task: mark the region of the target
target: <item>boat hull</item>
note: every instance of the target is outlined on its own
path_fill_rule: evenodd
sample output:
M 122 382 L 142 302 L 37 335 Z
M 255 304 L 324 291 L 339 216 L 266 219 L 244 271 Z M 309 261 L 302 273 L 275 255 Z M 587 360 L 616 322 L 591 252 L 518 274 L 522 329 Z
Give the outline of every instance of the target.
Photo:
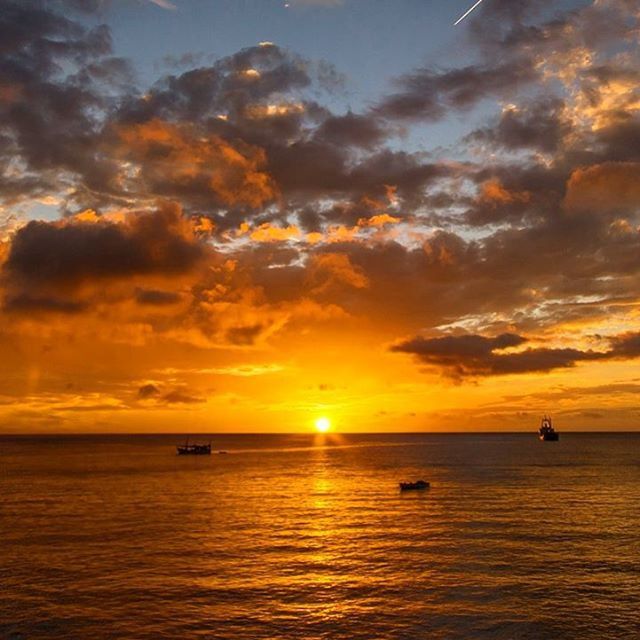
M 539 435 L 539 439 L 542 441 L 558 441 L 559 439 L 559 434 L 557 433 L 551 433 L 549 434 L 545 434 Z
M 399 483 L 400 491 L 407 491 L 424 490 L 430 488 L 430 484 L 425 481 L 419 481 L 417 482 L 403 482 Z
M 180 446 L 176 447 L 177 455 L 211 455 L 211 447 L 207 445 L 201 446 L 190 446 Z

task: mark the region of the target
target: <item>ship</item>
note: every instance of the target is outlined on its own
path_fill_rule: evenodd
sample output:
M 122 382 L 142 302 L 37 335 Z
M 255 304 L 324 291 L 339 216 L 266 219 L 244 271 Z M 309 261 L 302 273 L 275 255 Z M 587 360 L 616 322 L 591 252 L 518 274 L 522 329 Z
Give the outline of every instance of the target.
M 417 490 L 422 490 L 426 489 L 430 487 L 430 483 L 423 480 L 419 480 L 415 482 L 399 482 L 400 491 Z
M 552 424 L 552 421 L 550 417 L 545 415 L 541 421 L 541 425 L 539 429 L 539 439 L 542 441 L 559 441 L 559 434 L 555 430 Z
M 188 437 L 184 445 L 179 445 L 176 447 L 177 455 L 211 455 L 211 443 L 205 444 L 196 444 L 198 443 L 190 444 Z

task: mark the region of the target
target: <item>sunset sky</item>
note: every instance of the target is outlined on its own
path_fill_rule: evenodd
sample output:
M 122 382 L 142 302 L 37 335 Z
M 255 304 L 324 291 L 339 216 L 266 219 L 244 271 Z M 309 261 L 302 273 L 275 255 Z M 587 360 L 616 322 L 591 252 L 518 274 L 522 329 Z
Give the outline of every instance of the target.
M 328 417 L 335 431 L 536 430 L 541 413 L 552 413 L 559 430 L 638 430 L 640 422 L 640 6 L 637 0 L 486 0 L 457 27 L 453 24 L 474 2 L 468 0 L 71 0 L 0 0 L 0 431 L 9 433 L 311 431 L 317 418 Z

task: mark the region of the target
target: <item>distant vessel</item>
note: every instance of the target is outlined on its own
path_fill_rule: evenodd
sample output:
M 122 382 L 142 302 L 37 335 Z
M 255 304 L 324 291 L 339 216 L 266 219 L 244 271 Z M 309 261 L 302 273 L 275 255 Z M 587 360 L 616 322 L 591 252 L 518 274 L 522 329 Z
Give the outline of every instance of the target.
M 176 447 L 178 455 L 211 455 L 211 443 L 205 444 L 190 444 L 188 437 L 184 445 L 179 445 Z
M 415 482 L 400 482 L 399 485 L 401 491 L 414 490 L 421 490 L 429 488 L 430 486 L 429 482 L 423 480 L 419 480 Z
M 559 441 L 559 435 L 552 426 L 552 422 L 550 417 L 545 415 L 541 421 L 541 425 L 539 429 L 539 439 L 543 441 Z

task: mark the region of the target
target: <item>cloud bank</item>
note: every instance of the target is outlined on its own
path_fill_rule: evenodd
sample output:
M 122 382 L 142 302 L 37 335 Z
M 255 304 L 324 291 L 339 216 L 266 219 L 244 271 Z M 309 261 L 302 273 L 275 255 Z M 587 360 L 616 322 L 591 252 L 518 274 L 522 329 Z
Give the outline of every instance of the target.
M 396 79 L 388 93 L 360 112 L 333 113 L 328 95 L 339 86 L 340 72 L 324 62 L 310 61 L 268 42 L 210 63 L 166 75 L 148 87 L 136 86 L 130 62 L 115 55 L 109 28 L 40 2 L 7 2 L 0 18 L 0 147 L 2 215 L 0 238 L 1 341 L 27 343 L 43 335 L 70 342 L 141 345 L 168 355 L 181 345 L 223 355 L 216 368 L 232 367 L 224 358 L 263 349 L 296 350 L 311 331 L 329 341 L 336 331 L 365 332 L 392 358 L 412 357 L 420 369 L 458 379 L 531 374 L 630 360 L 638 356 L 635 312 L 640 271 L 640 178 L 639 11 L 631 0 L 598 1 L 569 12 L 550 11 L 551 4 L 485 0 L 482 14 L 464 20 L 474 61 L 464 67 L 419 67 Z M 403 151 L 399 135 L 481 107 L 486 114 L 481 125 L 460 133 L 463 156 L 451 149 L 435 153 Z M 140 386 L 140 399 L 182 405 L 205 398 L 205 390 L 150 383 Z M 24 216 L 34 202 L 57 206 L 58 219 Z

